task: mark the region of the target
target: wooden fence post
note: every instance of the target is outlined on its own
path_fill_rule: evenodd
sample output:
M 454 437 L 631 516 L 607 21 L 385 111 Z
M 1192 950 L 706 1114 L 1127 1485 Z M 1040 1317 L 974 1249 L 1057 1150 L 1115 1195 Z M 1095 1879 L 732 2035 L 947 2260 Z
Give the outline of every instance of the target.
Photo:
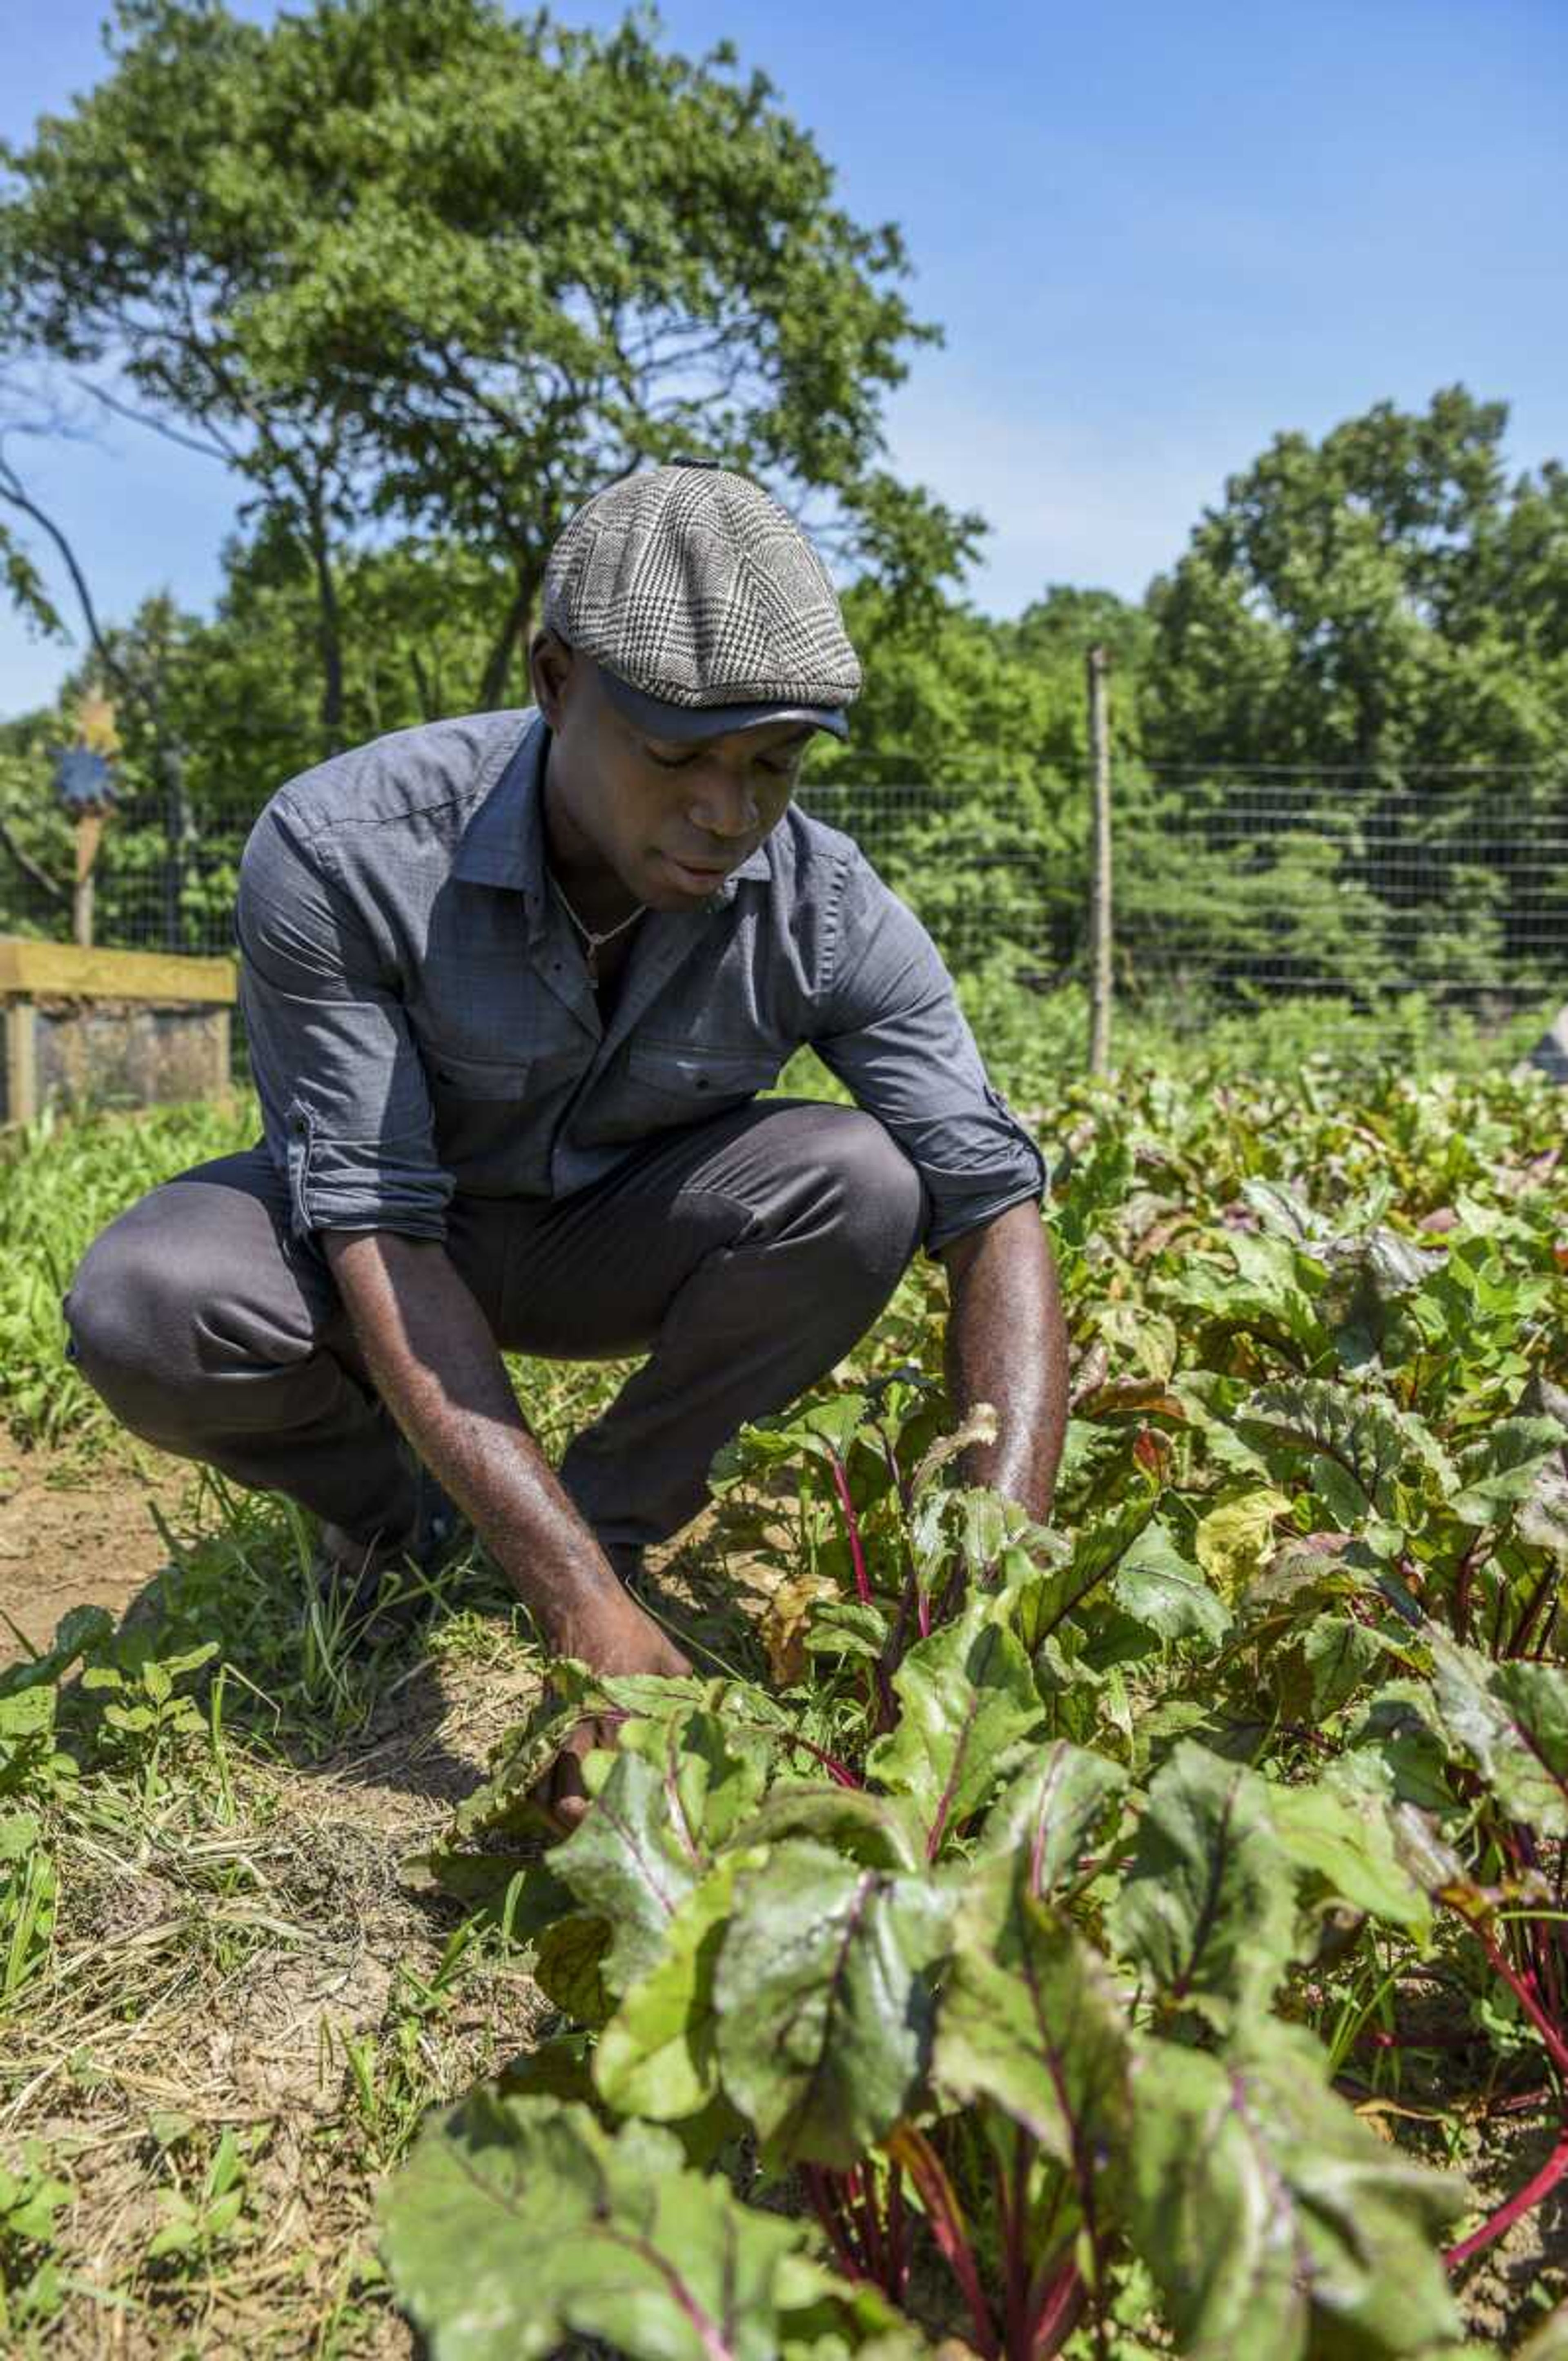
M 1113 987 L 1112 946 L 1113 915 L 1110 721 L 1108 695 L 1109 651 L 1099 643 L 1087 651 L 1087 665 L 1092 815 L 1090 914 L 1090 1018 L 1089 1069 L 1091 1075 L 1102 1075 L 1109 1071 Z
M 33 1121 L 38 1112 L 36 1007 L 30 1000 L 8 1000 L 4 1007 L 5 1078 L 5 1112 L 6 1124 L 24 1124 Z
M 82 812 L 75 823 L 75 870 L 72 912 L 72 934 L 75 944 L 82 949 L 93 949 L 94 929 L 94 889 L 93 868 L 100 849 L 104 827 L 104 813 L 100 810 Z

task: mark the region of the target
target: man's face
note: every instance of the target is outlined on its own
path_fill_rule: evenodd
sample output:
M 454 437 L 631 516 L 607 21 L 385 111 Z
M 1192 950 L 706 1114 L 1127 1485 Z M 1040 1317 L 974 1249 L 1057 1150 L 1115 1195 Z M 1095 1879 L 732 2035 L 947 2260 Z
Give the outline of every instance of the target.
M 688 745 L 645 736 L 609 700 L 594 661 L 543 633 L 532 651 L 535 692 L 552 735 L 546 788 L 547 823 L 553 857 L 565 872 L 591 884 L 615 878 L 637 902 L 664 912 L 698 907 L 773 829 L 790 801 L 811 727 L 795 723 L 764 723 Z

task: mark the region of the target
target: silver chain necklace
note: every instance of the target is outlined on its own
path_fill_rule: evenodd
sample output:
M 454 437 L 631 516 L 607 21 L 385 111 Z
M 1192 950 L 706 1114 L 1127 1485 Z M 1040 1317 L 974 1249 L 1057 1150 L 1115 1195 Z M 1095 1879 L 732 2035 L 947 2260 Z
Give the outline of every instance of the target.
M 583 943 L 588 981 L 592 988 L 597 988 L 600 981 L 598 958 L 599 949 L 626 931 L 645 913 L 648 906 L 640 905 L 627 918 L 609 929 L 597 932 L 587 928 L 581 919 L 553 873 L 547 872 L 549 882 L 568 918 Z

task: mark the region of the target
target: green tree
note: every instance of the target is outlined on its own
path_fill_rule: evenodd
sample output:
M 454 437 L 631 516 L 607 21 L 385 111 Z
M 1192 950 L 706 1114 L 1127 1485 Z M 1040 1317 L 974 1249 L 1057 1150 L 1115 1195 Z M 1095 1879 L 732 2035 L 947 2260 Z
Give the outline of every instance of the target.
M 1187 847 L 1189 887 L 1202 869 L 1217 921 L 1245 933 L 1260 907 L 1255 884 L 1308 834 L 1336 849 L 1313 896 L 1288 911 L 1296 948 L 1254 962 L 1328 983 L 1359 984 L 1372 972 L 1409 982 L 1479 983 L 1504 971 L 1529 982 L 1542 945 L 1534 918 L 1542 822 L 1560 829 L 1566 805 L 1562 746 L 1568 718 L 1568 488 L 1560 467 L 1509 483 L 1502 455 L 1508 408 L 1452 387 L 1416 414 L 1382 402 L 1313 443 L 1300 433 L 1282 434 L 1201 521 L 1173 573 L 1153 585 L 1140 724 L 1145 752 L 1167 776 L 1165 830 Z M 1353 890 L 1381 914 L 1380 943 L 1351 959 L 1340 917 Z M 1277 773 L 1271 786 L 1236 783 L 1258 768 Z M 1323 924 L 1302 926 L 1314 906 Z
M 1142 617 L 1110 593 L 1054 587 L 1014 621 L 994 621 L 959 603 L 931 600 L 914 617 L 877 585 L 860 584 L 846 598 L 846 616 L 866 673 L 848 745 L 813 747 L 806 776 L 806 804 L 855 834 L 893 884 L 918 909 L 955 969 L 1055 982 L 1080 956 L 1087 855 L 1085 649 L 1098 638 L 1109 642 L 1127 664 L 1130 698 L 1142 634 Z
M 119 0 L 105 80 L 8 159 L 13 186 L 0 212 L 0 274 L 12 349 L 94 368 L 159 424 L 202 440 L 229 465 L 274 532 L 294 539 L 313 585 L 323 743 L 345 735 L 347 658 L 341 579 L 345 550 L 389 531 L 458 542 L 487 567 L 492 593 L 481 660 L 458 704 L 501 702 L 558 529 L 594 489 L 638 465 L 690 451 L 740 466 L 807 516 L 843 558 L 916 601 L 973 550 L 981 523 L 894 479 L 883 466 L 883 398 L 937 330 L 915 318 L 899 291 L 908 267 L 897 229 L 858 225 L 835 201 L 833 169 L 759 74 L 742 74 L 728 44 L 696 61 L 664 50 L 651 14 L 600 37 L 479 0 L 322 0 L 260 27 L 210 0 Z
M 1010 647 L 1025 662 L 1076 679 L 1079 694 L 1074 711 L 1085 717 L 1084 678 L 1086 652 L 1098 643 L 1109 653 L 1118 741 L 1124 754 L 1135 750 L 1140 687 L 1149 652 L 1153 626 L 1145 604 L 1127 601 L 1109 590 L 1053 583 L 1005 629 Z M 1074 751 L 1080 757 L 1087 752 L 1086 719 Z
M 249 537 L 234 537 L 225 548 L 225 584 L 210 620 L 179 611 L 165 596 L 145 599 L 126 625 L 103 625 L 89 654 L 62 682 L 54 708 L 0 729 L 0 917 L 58 927 L 69 907 L 70 829 L 51 793 L 53 750 L 71 738 L 74 704 L 90 679 L 106 679 L 115 694 L 123 742 L 121 805 L 110 825 L 99 870 L 98 939 L 106 945 L 156 942 L 192 950 L 226 949 L 238 857 L 256 814 L 279 785 L 319 756 L 317 604 L 308 552 L 269 517 Z M 345 730 L 357 741 L 463 708 L 493 607 L 494 571 L 463 547 L 404 544 L 346 554 L 336 582 L 344 640 L 342 712 Z M 179 815 L 170 812 L 169 747 L 178 748 Z
M 1299 433 L 1281 434 L 1247 471 L 1228 480 L 1223 503 L 1204 513 L 1180 562 L 1150 589 L 1152 624 L 1142 719 L 1148 752 L 1159 763 L 1358 767 L 1387 774 L 1443 763 L 1525 763 L 1552 758 L 1568 707 L 1568 483 L 1557 465 L 1508 484 L 1501 454 L 1508 411 L 1456 387 L 1436 394 L 1425 413 L 1406 413 L 1385 402 L 1335 428 L 1316 445 Z
M 311 563 L 294 537 L 268 518 L 249 536 L 233 536 L 224 550 L 225 581 L 212 619 L 201 626 L 183 668 L 181 720 L 190 744 L 193 796 L 206 816 L 226 809 L 253 816 L 278 785 L 316 760 L 321 751 L 313 703 L 317 678 L 317 608 Z M 400 538 L 393 543 L 345 551 L 337 567 L 335 588 L 343 650 L 339 713 L 345 741 L 354 743 L 469 708 L 499 592 L 497 563 L 460 543 Z

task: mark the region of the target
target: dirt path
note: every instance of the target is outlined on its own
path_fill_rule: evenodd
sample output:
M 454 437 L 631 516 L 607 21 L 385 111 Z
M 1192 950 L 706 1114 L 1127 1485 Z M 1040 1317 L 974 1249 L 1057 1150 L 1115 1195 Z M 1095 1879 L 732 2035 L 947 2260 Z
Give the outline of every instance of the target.
M 0 1448 L 0 1664 L 24 1653 L 16 1634 L 19 1631 L 33 1647 L 48 1640 L 63 1613 L 73 1605 L 93 1602 L 118 1616 L 169 1557 L 151 1514 L 154 1505 L 167 1516 L 174 1512 L 193 1472 L 189 1464 L 144 1448 L 137 1455 L 142 1472 L 127 1461 L 85 1460 L 71 1453 L 38 1448 L 23 1451 L 7 1438 Z

